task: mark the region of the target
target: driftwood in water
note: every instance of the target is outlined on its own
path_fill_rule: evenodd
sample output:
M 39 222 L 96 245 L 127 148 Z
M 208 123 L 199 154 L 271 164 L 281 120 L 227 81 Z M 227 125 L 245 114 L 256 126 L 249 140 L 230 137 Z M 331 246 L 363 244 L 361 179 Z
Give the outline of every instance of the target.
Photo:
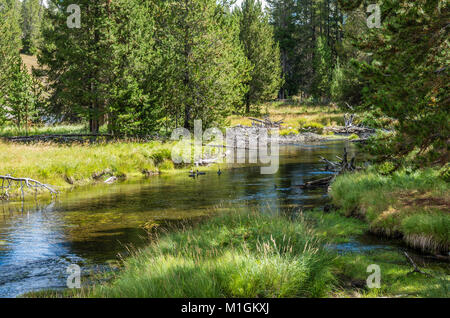
M 333 180 L 334 176 L 335 175 L 307 182 L 299 186 L 300 188 L 305 189 L 310 188 L 325 187 Z
M 335 173 L 331 176 L 327 177 L 307 182 L 301 185 L 300 184 L 300 188 L 311 188 L 324 187 L 328 187 L 335 177 L 335 176 L 343 173 L 357 170 L 355 163 L 355 156 L 349 162 L 348 157 L 347 149 L 344 147 L 344 153 L 342 157 L 336 156 L 336 158 L 341 161 L 337 162 L 331 161 L 321 156 L 318 157 L 327 164 L 325 170 L 333 172 Z
M 18 178 L 7 175 L 4 176 L 0 175 L 1 185 L 0 189 L 2 190 L 0 197 L 1 200 L 8 200 L 10 196 L 9 191 L 14 188 L 20 188 L 23 199 L 24 197 L 24 191 L 25 187 L 33 189 L 37 192 L 40 189 L 44 189 L 49 191 L 52 195 L 57 195 L 58 191 L 51 186 L 29 178 Z
M 375 133 L 375 129 L 365 127 L 357 126 L 351 125 L 353 126 L 344 126 L 328 127 L 324 130 L 338 134 L 355 134 L 359 135 L 366 134 L 371 134 Z

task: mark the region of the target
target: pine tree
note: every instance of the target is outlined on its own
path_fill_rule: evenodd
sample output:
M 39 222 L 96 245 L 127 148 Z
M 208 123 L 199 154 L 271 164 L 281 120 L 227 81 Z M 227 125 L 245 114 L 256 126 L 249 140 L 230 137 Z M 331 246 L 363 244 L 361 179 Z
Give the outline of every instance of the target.
M 10 81 L 7 87 L 8 93 L 4 99 L 4 103 L 8 112 L 9 117 L 16 125 L 19 130 L 24 127 L 27 132 L 28 125 L 32 118 L 35 112 L 35 97 L 33 93 L 33 81 L 31 76 L 28 72 L 19 55 L 16 56 L 12 64 Z
M 296 23 L 296 16 L 297 6 L 295 0 L 267 0 L 270 9 L 271 21 L 274 27 L 275 39 L 279 44 L 280 48 L 282 75 L 284 83 L 280 91 L 280 98 L 283 99 L 296 94 L 299 89 L 299 80 L 301 80 L 299 73 L 297 53 L 300 42 L 298 40 L 298 26 Z
M 8 113 L 6 106 L 6 99 L 8 95 L 8 88 L 11 82 L 11 75 L 13 70 L 12 66 L 19 53 L 20 47 L 21 47 L 20 32 L 20 2 L 17 0 L 0 0 L 0 49 L 0 124 L 3 124 L 6 120 Z
M 363 89 L 366 107 L 378 109 L 384 114 L 397 120 L 395 137 L 381 148 L 374 148 L 381 152 L 383 159 L 400 160 L 415 150 L 415 160 L 423 159 L 422 164 L 445 164 L 448 160 L 448 149 L 449 127 L 448 105 L 450 104 L 449 89 L 449 69 L 450 53 L 448 37 L 449 27 L 448 23 L 449 9 L 449 1 L 427 0 L 419 0 L 412 2 L 404 0 L 385 0 L 381 8 L 382 24 L 380 29 L 374 28 L 360 36 L 358 47 L 370 56 L 370 60 L 358 63 L 361 74 L 369 83 Z
M 122 135 L 143 136 L 155 131 L 159 128 L 158 118 L 163 116 L 161 93 L 163 89 L 163 78 L 158 76 L 161 65 L 161 56 L 154 50 L 155 42 L 154 35 L 155 24 L 154 17 L 159 11 L 158 1 L 118 0 L 112 3 L 110 12 L 109 27 L 110 39 L 112 54 L 110 71 L 108 75 L 108 114 L 109 132 Z
M 314 78 L 312 86 L 312 93 L 315 98 L 318 99 L 324 98 L 327 99 L 330 97 L 330 93 L 332 73 L 332 69 L 333 63 L 331 50 L 327 43 L 325 36 L 319 36 L 317 40 L 316 49 L 314 57 Z
M 34 54 L 37 52 L 37 48 L 41 39 L 41 23 L 44 11 L 43 0 L 22 0 L 22 32 L 23 52 L 29 54 Z
M 251 79 L 247 84 L 249 89 L 245 97 L 246 113 L 250 113 L 250 105 L 255 104 L 275 98 L 277 95 L 281 85 L 281 71 L 279 46 L 274 40 L 274 35 L 273 28 L 268 21 L 268 16 L 264 14 L 261 2 L 256 0 L 244 0 L 239 9 L 235 12 L 238 17 L 240 24 L 240 39 L 244 49 L 244 53 L 250 62 L 252 69 L 250 73 Z
M 21 47 L 20 16 L 20 2 L 17 0 L 0 0 L 0 44 L 0 98 L 6 94 L 5 88 L 8 84 L 11 67 L 18 54 Z
M 194 119 L 201 119 L 208 126 L 220 124 L 233 109 L 241 104 L 245 90 L 243 83 L 248 76 L 248 64 L 239 42 L 239 29 L 237 23 L 232 19 L 224 6 L 217 4 L 215 0 L 189 0 L 175 1 L 165 1 L 165 10 L 158 22 L 165 27 L 161 33 L 161 39 L 157 47 L 163 52 L 164 59 L 163 63 L 166 67 L 163 73 L 170 79 L 167 84 L 164 100 L 176 110 L 176 118 L 179 118 L 185 128 L 190 129 L 193 125 Z
M 39 63 L 44 66 L 43 73 L 47 77 L 50 84 L 51 100 L 55 113 L 64 114 L 70 118 L 86 119 L 89 123 L 89 130 L 93 133 L 98 133 L 101 122 L 106 112 L 107 86 L 107 73 L 110 66 L 111 51 L 108 39 L 108 26 L 107 21 L 110 1 L 106 0 L 93 1 L 87 0 L 78 1 L 81 11 L 81 28 L 69 27 L 67 21 L 70 14 L 66 10 L 73 1 L 63 0 L 52 0 L 47 11 L 47 18 L 50 23 L 45 23 L 43 30 L 43 43 L 38 56 Z
M 329 62 L 328 68 L 332 70 L 337 59 L 337 45 L 342 41 L 342 20 L 343 16 L 338 7 L 338 0 L 268 0 L 273 23 L 275 30 L 276 39 L 280 44 L 282 66 L 285 83 L 280 93 L 282 99 L 299 93 L 303 96 L 322 94 L 323 88 L 317 87 L 322 81 L 317 78 L 316 69 L 320 72 L 321 68 L 314 67 L 324 56 L 320 54 L 326 53 L 326 58 Z M 320 43 L 321 47 L 316 47 Z M 321 38 L 326 40 L 318 40 Z

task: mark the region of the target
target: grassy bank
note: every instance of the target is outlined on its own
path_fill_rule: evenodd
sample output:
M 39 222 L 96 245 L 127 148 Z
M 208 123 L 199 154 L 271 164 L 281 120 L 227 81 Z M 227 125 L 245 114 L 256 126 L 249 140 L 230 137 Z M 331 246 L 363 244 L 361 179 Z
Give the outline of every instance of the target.
M 171 160 L 171 144 L 158 142 L 141 143 L 127 142 L 100 144 L 83 144 L 61 145 L 46 143 L 25 144 L 5 143 L 0 143 L 0 173 L 20 177 L 29 177 L 45 183 L 60 187 L 67 187 L 101 181 L 112 175 L 125 178 L 136 176 L 144 176 L 143 172 L 154 173 L 173 170 L 174 166 Z M 98 177 L 103 172 L 104 176 Z
M 450 199 L 449 184 L 440 177 L 438 171 L 431 169 L 413 172 L 401 171 L 385 177 L 374 168 L 369 171 L 339 176 L 332 185 L 331 196 L 334 204 L 340 207 L 345 214 L 359 217 L 368 222 L 370 231 L 379 234 L 389 237 L 401 237 L 408 245 L 431 253 L 448 252 L 450 248 L 450 217 L 449 213 Z
M 96 286 L 88 290 L 84 290 L 79 296 L 106 297 L 318 297 L 327 295 L 332 289 L 333 278 L 330 272 L 331 255 L 322 248 L 320 241 L 301 218 L 291 221 L 286 218 L 234 212 L 213 217 L 197 226 L 192 226 L 164 235 L 156 242 L 125 261 L 123 270 L 114 278 L 112 283 Z
M 315 230 L 316 235 L 326 243 L 330 252 L 336 252 L 338 247 L 340 247 L 338 254 L 332 261 L 332 272 L 336 282 L 334 289 L 328 296 L 333 297 L 444 297 L 450 297 L 450 269 L 442 263 L 433 262 L 420 257 L 416 257 L 410 251 L 410 256 L 414 258 L 421 270 L 429 274 L 428 276 L 420 273 L 412 273 L 413 267 L 402 252 L 398 249 L 393 247 L 383 247 L 377 243 L 372 248 L 369 242 L 365 248 L 357 248 L 358 244 L 357 238 L 367 234 L 370 225 L 360 219 L 344 216 L 342 211 L 324 214 L 323 211 L 318 210 L 308 214 L 308 220 Z M 368 276 L 367 269 L 372 263 L 380 266 L 381 281 L 380 288 L 367 288 L 366 281 Z
M 155 237 L 152 244 L 143 250 L 136 251 L 121 263 L 120 270 L 107 274 L 107 283 L 102 275 L 98 284 L 78 290 L 28 292 L 24 297 L 242 297 L 449 297 L 449 271 L 440 264 L 417 262 L 421 268 L 432 276 L 411 272 L 413 268 L 406 258 L 395 248 L 382 248 L 338 251 L 336 247 L 354 242 L 356 238 L 367 232 L 368 224 L 360 220 L 343 216 L 339 211 L 325 214 L 320 209 L 292 217 L 263 215 L 256 213 L 229 212 L 174 228 L 157 231 L 164 234 Z M 380 265 L 381 288 L 367 288 L 367 267 L 372 264 Z

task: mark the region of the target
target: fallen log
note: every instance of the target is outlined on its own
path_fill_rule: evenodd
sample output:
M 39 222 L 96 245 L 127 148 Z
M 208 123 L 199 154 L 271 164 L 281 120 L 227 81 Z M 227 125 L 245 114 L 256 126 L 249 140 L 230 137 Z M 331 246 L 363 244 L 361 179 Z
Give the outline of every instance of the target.
M 338 134 L 358 134 L 356 135 L 365 134 L 371 134 L 375 133 L 375 129 L 370 128 L 351 125 L 352 126 L 346 126 L 326 127 L 324 131 L 331 132 Z
M 403 253 L 407 259 L 413 267 L 413 271 L 409 272 L 407 275 L 414 273 L 419 273 L 425 275 L 429 277 L 433 277 L 432 275 L 426 272 L 422 271 L 412 259 L 407 253 L 406 251 L 403 251 Z
M 24 188 L 34 188 L 37 194 L 38 189 L 45 189 L 49 191 L 52 195 L 57 195 L 58 191 L 51 186 L 30 178 L 17 178 L 10 175 L 0 175 L 0 180 L 3 180 L 0 188 L 2 191 L 0 198 L 4 200 L 8 200 L 10 196 L 9 192 L 13 187 L 20 188 L 23 199 L 25 194 L 24 192 Z
M 328 186 L 329 182 L 330 184 L 334 177 L 334 176 L 335 175 L 331 176 L 315 180 L 307 182 L 299 186 L 300 188 L 305 189 L 312 188 L 323 187 Z
M 114 135 L 106 134 L 54 134 L 52 135 L 38 135 L 26 136 L 6 137 L 5 140 L 12 142 L 46 142 L 53 141 L 64 142 L 83 141 L 87 138 L 101 138 L 99 137 L 112 138 Z
M 307 182 L 299 186 L 303 189 L 321 187 L 328 187 L 333 180 L 334 180 L 335 176 L 343 173 L 357 170 L 355 163 L 355 156 L 348 162 L 348 155 L 347 150 L 348 149 L 344 148 L 344 153 L 342 157 L 336 156 L 340 162 L 334 162 L 323 157 L 319 155 L 320 161 L 327 163 L 326 164 L 325 171 L 329 171 L 333 172 L 333 175 L 328 177 L 323 178 Z

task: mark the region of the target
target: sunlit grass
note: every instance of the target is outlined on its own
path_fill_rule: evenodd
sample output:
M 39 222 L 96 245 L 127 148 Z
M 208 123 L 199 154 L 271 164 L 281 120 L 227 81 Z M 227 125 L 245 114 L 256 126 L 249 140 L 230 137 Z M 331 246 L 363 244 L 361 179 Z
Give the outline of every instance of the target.
M 27 128 L 23 127 L 20 129 L 16 126 L 11 125 L 0 127 L 0 137 L 9 137 L 22 136 L 29 135 L 27 136 L 42 135 L 51 135 L 74 134 L 85 134 L 89 133 L 87 127 L 81 124 L 72 124 L 68 125 L 60 124 L 61 125 L 47 126 L 32 126 Z M 103 126 L 103 130 L 107 129 Z
M 321 246 L 320 242 L 313 232 L 301 218 L 293 220 L 281 217 L 272 217 L 254 213 L 233 212 L 214 217 L 195 227 L 190 227 L 164 235 L 155 243 L 125 261 L 123 270 L 110 283 L 96 286 L 83 294 L 95 297 L 280 297 L 318 297 L 327 295 L 333 285 L 333 278 L 330 274 L 331 257 Z
M 143 176 L 143 171 L 154 172 L 174 169 L 172 162 L 168 162 L 171 158 L 171 143 L 163 143 L 155 141 L 146 143 L 128 142 L 123 142 L 99 144 L 82 144 L 60 145 L 49 143 L 19 144 L 15 143 L 0 143 L 0 174 L 8 174 L 19 177 L 26 177 L 57 186 L 67 186 L 73 184 L 84 184 L 88 182 L 93 182 L 93 175 L 103 172 L 107 172 L 105 177 L 113 175 L 120 177 L 129 177 L 135 175 Z
M 337 107 L 332 105 L 322 106 L 311 106 L 294 103 L 272 102 L 260 106 L 260 113 L 246 116 L 234 115 L 229 117 L 228 119 L 231 126 L 242 125 L 247 126 L 251 126 L 251 120 L 247 117 L 254 117 L 261 118 L 267 116 L 273 121 L 283 120 L 283 129 L 294 129 L 299 128 L 299 121 L 303 120 L 306 122 L 316 122 L 326 126 L 330 126 L 343 125 L 344 121 L 343 117 L 344 113 Z
M 371 231 L 377 233 L 392 237 L 401 236 L 409 245 L 431 252 L 448 252 L 450 245 L 450 216 L 447 211 L 450 204 L 450 195 L 448 183 L 441 179 L 437 170 L 430 169 L 416 172 L 400 171 L 388 176 L 379 174 L 375 169 L 371 169 L 369 172 L 340 175 L 332 185 L 331 195 L 334 203 L 342 208 L 343 212 L 349 215 L 359 215 L 369 222 Z

